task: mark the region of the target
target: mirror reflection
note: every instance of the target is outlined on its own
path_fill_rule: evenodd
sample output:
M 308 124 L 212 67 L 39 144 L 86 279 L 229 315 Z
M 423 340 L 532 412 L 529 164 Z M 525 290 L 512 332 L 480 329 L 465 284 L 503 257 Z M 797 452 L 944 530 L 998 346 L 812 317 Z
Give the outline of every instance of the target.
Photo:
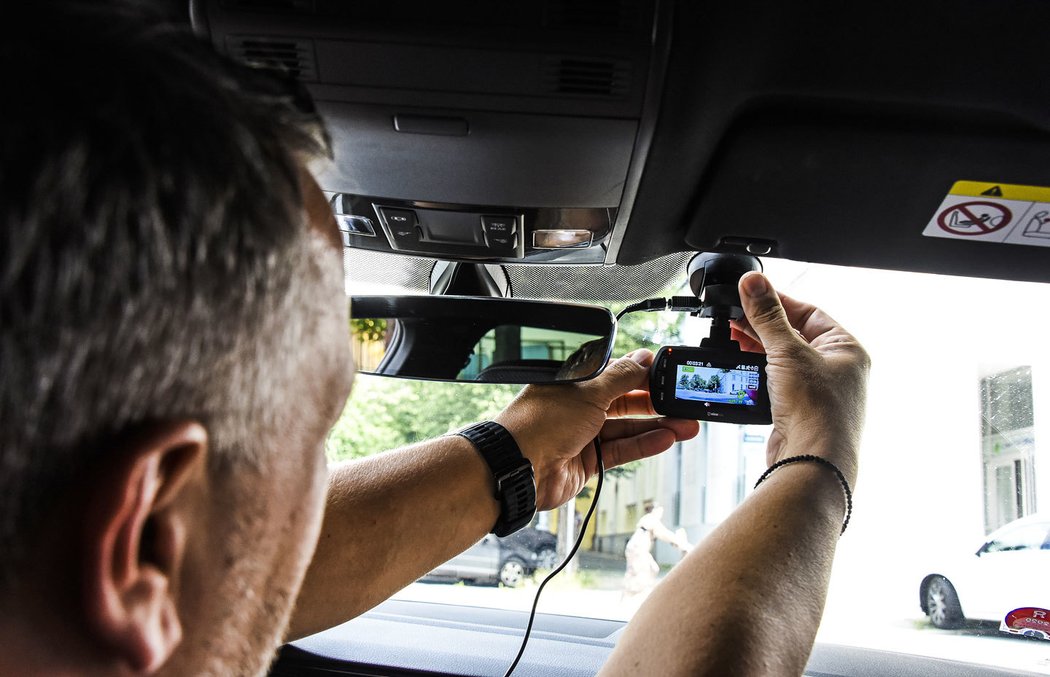
M 351 324 L 354 358 L 359 371 L 381 375 L 438 380 L 499 383 L 547 383 L 583 380 L 599 374 L 609 359 L 615 325 L 607 309 L 591 306 L 502 299 L 456 297 L 353 297 L 351 304 Z

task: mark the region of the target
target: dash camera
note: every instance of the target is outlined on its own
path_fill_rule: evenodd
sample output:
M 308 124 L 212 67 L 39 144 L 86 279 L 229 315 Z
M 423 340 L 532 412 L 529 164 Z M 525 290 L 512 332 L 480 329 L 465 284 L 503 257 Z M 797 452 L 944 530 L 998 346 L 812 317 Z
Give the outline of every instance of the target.
M 712 318 L 710 336 L 702 341 L 700 347 L 666 346 L 659 349 L 650 372 L 650 396 L 655 410 L 662 415 L 708 421 L 744 424 L 770 424 L 772 420 L 765 372 L 766 358 L 764 354 L 745 352 L 731 336 L 730 321 L 744 317 L 737 284 L 745 272 L 762 270 L 757 257 L 731 254 L 703 253 L 693 258 L 687 268 L 690 286 L 699 302 L 690 308 L 694 315 Z
M 681 346 L 664 346 L 658 351 L 650 372 L 650 392 L 655 410 L 660 414 L 681 418 L 743 424 L 771 424 L 771 415 L 765 375 L 766 358 L 763 354 L 742 352 L 737 345 L 735 349 L 728 346 L 722 349 Z

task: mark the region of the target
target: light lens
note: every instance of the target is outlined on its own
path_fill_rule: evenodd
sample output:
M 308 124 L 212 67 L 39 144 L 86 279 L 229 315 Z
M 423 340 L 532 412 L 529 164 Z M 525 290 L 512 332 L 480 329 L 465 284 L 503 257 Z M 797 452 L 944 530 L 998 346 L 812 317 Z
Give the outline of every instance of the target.
M 591 245 L 593 234 L 591 230 L 580 230 L 559 229 L 555 230 L 537 230 L 533 232 L 533 247 L 539 249 L 586 248 Z

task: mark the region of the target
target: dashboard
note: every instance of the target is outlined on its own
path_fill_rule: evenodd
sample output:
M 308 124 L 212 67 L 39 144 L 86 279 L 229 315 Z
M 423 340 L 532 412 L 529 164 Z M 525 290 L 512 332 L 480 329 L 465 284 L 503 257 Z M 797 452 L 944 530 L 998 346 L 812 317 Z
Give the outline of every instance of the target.
M 271 677 L 391 676 L 428 675 L 449 677 L 502 676 L 520 645 L 521 635 L 527 621 L 526 612 L 411 601 L 391 600 L 349 622 L 284 646 L 270 673 Z M 594 675 L 609 656 L 626 622 L 540 613 L 537 618 L 530 642 L 514 675 L 521 677 L 581 677 Z M 1036 675 L 974 664 L 885 651 L 817 643 L 804 674 L 808 677 L 998 677 Z

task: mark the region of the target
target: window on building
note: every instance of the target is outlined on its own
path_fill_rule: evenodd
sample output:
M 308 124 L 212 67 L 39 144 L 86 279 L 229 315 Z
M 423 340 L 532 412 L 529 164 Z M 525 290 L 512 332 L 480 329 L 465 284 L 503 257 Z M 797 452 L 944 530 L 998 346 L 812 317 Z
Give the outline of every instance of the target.
M 1033 403 L 1031 366 L 1022 366 L 1011 370 L 984 377 L 981 381 L 982 397 L 982 435 L 987 436 L 1003 431 L 1018 430 L 1033 427 Z
M 628 529 L 633 529 L 640 517 L 637 503 L 632 503 L 626 506 L 625 515 L 625 521 Z
M 992 531 L 1012 521 L 1035 511 L 1034 423 L 1031 366 L 1023 366 L 986 376 L 981 379 L 981 411 L 982 457 L 984 468 L 984 495 L 986 533 Z

